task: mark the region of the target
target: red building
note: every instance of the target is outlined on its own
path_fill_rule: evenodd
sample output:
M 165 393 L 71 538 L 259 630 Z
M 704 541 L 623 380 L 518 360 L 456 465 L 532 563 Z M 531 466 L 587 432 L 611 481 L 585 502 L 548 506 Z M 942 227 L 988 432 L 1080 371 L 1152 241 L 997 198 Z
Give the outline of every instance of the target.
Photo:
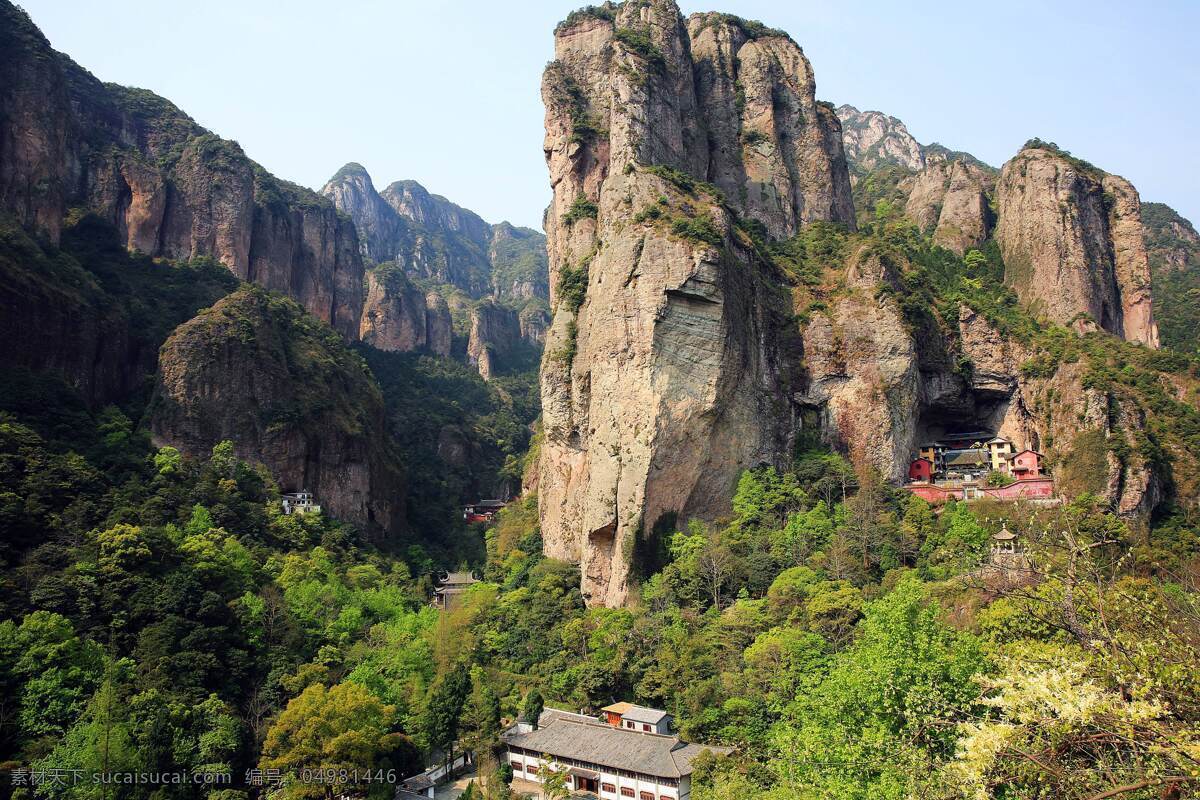
M 932 480 L 934 465 L 928 458 L 918 458 L 911 462 L 908 472 L 908 477 L 910 482 L 920 482 L 927 483 Z
M 1043 457 L 1041 453 L 1027 449 L 1009 456 L 1009 474 L 1017 480 L 1021 480 L 1041 477 L 1043 473 L 1042 461 Z

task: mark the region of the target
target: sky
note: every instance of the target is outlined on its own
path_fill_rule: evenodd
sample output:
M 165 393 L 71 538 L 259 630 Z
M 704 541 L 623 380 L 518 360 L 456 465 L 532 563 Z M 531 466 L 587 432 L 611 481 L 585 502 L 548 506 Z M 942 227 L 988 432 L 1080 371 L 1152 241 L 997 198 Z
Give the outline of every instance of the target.
M 378 189 L 398 179 L 412 179 L 495 222 L 505 219 L 537 229 L 550 194 L 542 151 L 541 71 L 553 55 L 552 28 L 580 2 L 543 0 L 289 0 L 209 0 L 197 4 L 150 0 L 19 0 L 51 42 L 101 79 L 150 89 L 170 99 L 205 127 L 240 143 L 248 155 L 280 177 L 318 189 L 344 162 L 357 161 L 368 169 Z M 722 10 L 788 30 L 814 64 L 818 98 L 886 112 L 903 120 L 919 142 L 940 142 L 999 166 L 1035 135 L 1134 182 L 1145 201 L 1165 202 L 1200 225 L 1200 148 L 1196 144 L 1200 118 L 1200 1 L 1055 0 L 990 2 L 757 0 L 680 0 L 683 12 Z

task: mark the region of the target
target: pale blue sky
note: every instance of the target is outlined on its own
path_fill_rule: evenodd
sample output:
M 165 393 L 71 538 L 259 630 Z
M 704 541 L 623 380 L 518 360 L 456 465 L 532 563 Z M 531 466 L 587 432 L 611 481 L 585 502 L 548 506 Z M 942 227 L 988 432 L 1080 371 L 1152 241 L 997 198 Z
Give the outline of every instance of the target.
M 363 162 L 379 186 L 409 177 L 494 221 L 504 219 L 538 228 L 549 193 L 541 148 L 540 72 L 552 55 L 552 27 L 579 2 L 446 0 L 293 0 L 287 3 L 245 0 L 181 3 L 158 0 L 20 0 L 53 44 L 104 80 L 150 88 L 175 102 L 203 125 L 242 144 L 247 153 L 279 176 L 316 188 L 346 161 Z M 814 2 L 810 0 L 683 0 L 684 13 L 716 8 L 786 29 L 804 48 L 815 68 L 819 98 L 884 111 L 904 120 L 920 142 L 938 141 L 999 166 L 1031 136 L 1046 139 L 1134 182 L 1144 199 L 1165 202 L 1200 224 L 1198 122 L 1200 118 L 1200 3 L 1194 0 L 1021 2 Z

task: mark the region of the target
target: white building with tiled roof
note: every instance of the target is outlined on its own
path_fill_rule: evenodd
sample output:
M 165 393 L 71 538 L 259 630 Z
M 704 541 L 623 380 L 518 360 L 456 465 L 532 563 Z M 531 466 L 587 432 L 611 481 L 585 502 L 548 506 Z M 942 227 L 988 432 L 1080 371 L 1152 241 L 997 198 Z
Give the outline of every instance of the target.
M 515 777 L 540 784 L 544 768 L 566 773 L 568 787 L 574 792 L 592 793 L 603 800 L 689 800 L 693 759 L 705 750 L 726 755 L 732 748 L 687 743 L 664 730 L 670 718 L 665 712 L 630 705 L 621 709 L 623 719 L 632 714 L 639 717 L 636 728 L 611 724 L 594 717 L 548 708 L 542 713 L 536 730 L 527 724 L 518 724 L 502 737 Z

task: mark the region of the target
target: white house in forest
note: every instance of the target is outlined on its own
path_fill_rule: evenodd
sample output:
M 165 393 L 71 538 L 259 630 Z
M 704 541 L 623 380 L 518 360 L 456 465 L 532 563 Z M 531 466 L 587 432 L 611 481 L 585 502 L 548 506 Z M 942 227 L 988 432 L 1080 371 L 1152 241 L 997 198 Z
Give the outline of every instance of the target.
M 615 704 L 604 711 L 604 719 L 550 708 L 544 709 L 536 729 L 528 723 L 518 723 L 501 737 L 515 777 L 540 784 L 543 768 L 566 773 L 568 788 L 574 793 L 588 793 L 604 800 L 689 800 L 693 760 L 702 752 L 709 751 L 718 755 L 729 754 L 733 748 L 687 743 L 667 731 L 670 718 L 666 712 L 627 704 Z
M 317 504 L 312 493 L 306 490 L 281 494 L 281 501 L 282 509 L 285 514 L 300 514 L 317 513 L 321 512 L 321 506 Z

